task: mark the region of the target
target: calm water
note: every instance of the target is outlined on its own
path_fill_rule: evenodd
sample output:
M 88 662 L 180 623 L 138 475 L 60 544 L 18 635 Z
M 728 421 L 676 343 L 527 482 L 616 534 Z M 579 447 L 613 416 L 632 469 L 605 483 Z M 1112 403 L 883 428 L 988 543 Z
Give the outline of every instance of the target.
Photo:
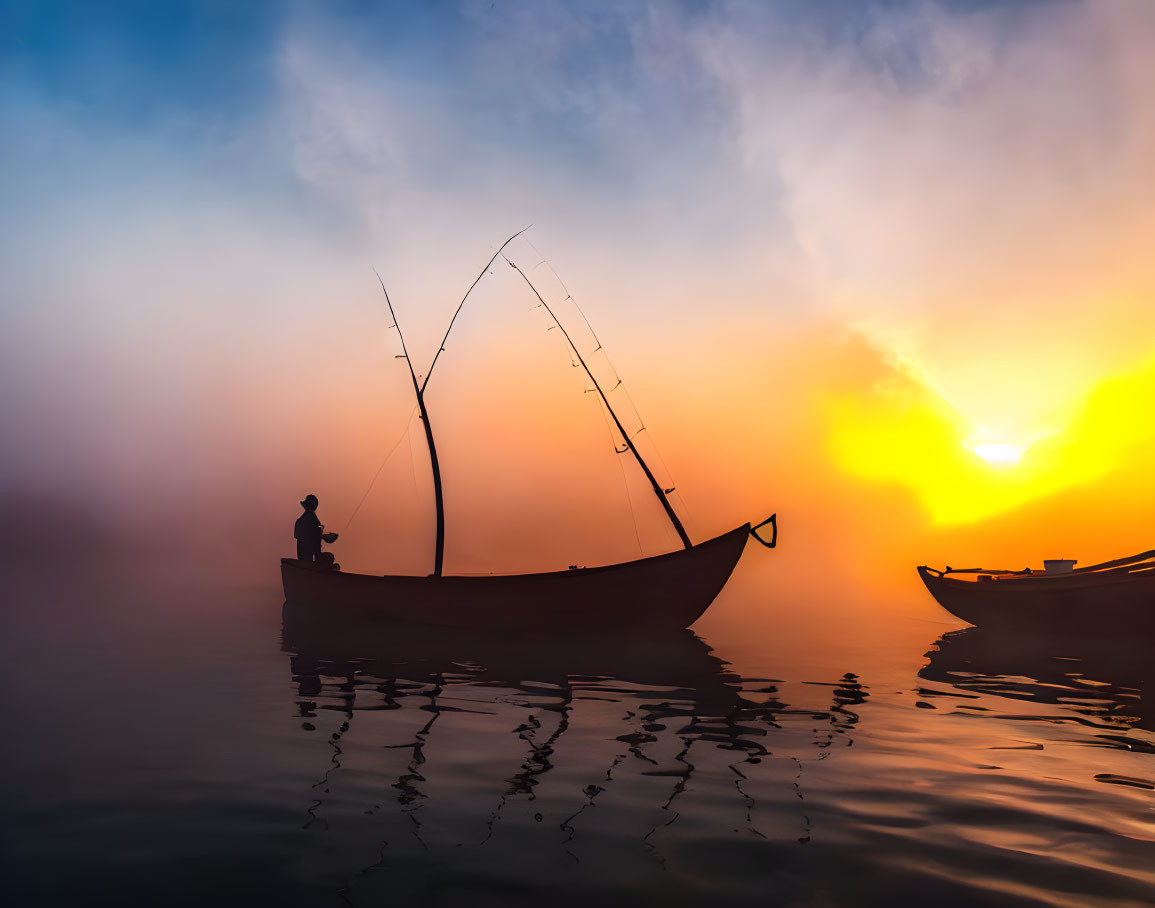
M 1155 682 L 1141 643 L 1009 641 L 958 627 L 922 599 L 872 614 L 850 603 L 780 602 L 748 571 L 694 633 L 593 641 L 336 628 L 282 609 L 276 577 L 207 582 L 202 571 L 84 571 L 84 582 L 8 570 L 4 644 L 3 902 L 7 905 L 634 905 L 1147 904 L 1155 902 Z

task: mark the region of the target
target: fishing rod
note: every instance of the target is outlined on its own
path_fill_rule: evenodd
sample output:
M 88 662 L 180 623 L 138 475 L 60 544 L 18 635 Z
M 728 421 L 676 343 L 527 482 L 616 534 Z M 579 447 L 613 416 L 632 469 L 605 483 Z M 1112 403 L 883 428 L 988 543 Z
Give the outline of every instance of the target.
M 444 352 L 446 342 L 457 317 L 469 296 L 496 259 L 513 240 L 529 229 L 528 225 L 511 236 L 501 245 L 475 279 L 459 303 L 450 321 L 449 325 L 422 381 L 419 381 L 406 347 L 404 339 L 387 291 L 379 273 L 374 270 L 385 296 L 391 318 L 401 340 L 402 351 L 401 358 L 405 358 L 410 374 L 429 451 L 433 481 L 436 518 L 434 568 L 432 576 L 441 578 L 443 571 L 445 526 L 443 492 L 439 463 L 428 413 L 425 402 L 424 393 L 441 352 Z
M 423 386 L 419 383 L 405 344 L 404 338 L 382 278 L 377 274 L 395 327 L 401 340 L 402 356 L 405 360 L 409 370 L 428 447 L 433 478 L 436 519 L 435 554 L 433 576 L 441 577 L 442 571 L 444 544 L 444 518 L 443 493 L 438 458 L 423 392 Z
M 674 510 L 668 498 L 667 493 L 658 482 L 613 409 L 604 390 L 592 372 L 566 329 L 523 270 L 500 251 L 499 255 L 519 274 L 561 331 L 577 360 L 593 383 L 596 391 L 604 404 L 621 436 L 626 447 L 633 455 L 644 473 L 685 548 L 690 549 L 693 545 L 681 521 Z
M 497 258 L 511 242 L 530 228 L 532 224 L 515 233 L 506 240 L 493 255 L 472 283 L 459 303 L 450 321 L 446 331 L 430 365 L 429 369 L 421 386 L 422 393 L 428 383 L 441 352 L 445 350 L 445 344 L 457 318 L 466 300 Z

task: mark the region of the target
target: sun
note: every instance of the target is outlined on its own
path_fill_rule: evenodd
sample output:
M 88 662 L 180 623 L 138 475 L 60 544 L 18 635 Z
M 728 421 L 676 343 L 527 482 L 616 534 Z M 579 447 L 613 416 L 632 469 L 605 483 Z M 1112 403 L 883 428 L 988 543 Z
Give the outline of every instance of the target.
M 990 442 L 977 445 L 971 449 L 972 453 L 981 459 L 993 464 L 1018 464 L 1023 456 L 1023 449 L 1014 445 L 1003 443 Z

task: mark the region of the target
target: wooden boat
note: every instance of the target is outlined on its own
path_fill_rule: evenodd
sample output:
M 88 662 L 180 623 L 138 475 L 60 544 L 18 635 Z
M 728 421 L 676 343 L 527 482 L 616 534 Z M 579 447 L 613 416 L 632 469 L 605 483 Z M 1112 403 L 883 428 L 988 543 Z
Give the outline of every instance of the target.
M 935 570 L 924 565 L 918 567 L 919 574 L 930 593 L 950 613 L 972 624 L 986 626 L 1044 629 L 1055 632 L 1071 631 L 1116 633 L 1155 628 L 1155 555 L 1152 551 L 1079 569 L 1041 571 L 995 571 L 976 568 Z M 952 575 L 970 575 L 971 579 L 963 579 Z
M 454 627 L 501 627 L 522 629 L 639 628 L 683 629 L 695 622 L 721 591 L 739 559 L 751 530 L 748 524 L 688 549 L 626 563 L 545 573 L 481 576 L 377 576 L 340 571 L 330 572 L 299 565 L 294 558 L 280 560 L 286 600 L 321 602 L 330 612 L 372 613 L 389 620 L 404 620 Z
M 287 603 L 312 603 L 342 614 L 376 615 L 380 620 L 414 622 L 441 626 L 552 630 L 608 627 L 621 628 L 684 629 L 698 619 L 714 600 L 731 575 L 750 536 L 772 549 L 778 540 L 776 514 L 752 527 L 749 523 L 695 546 L 667 496 L 674 488 L 662 488 L 563 324 L 524 272 L 503 253 L 516 234 L 498 249 L 461 300 L 423 380 L 419 381 L 382 280 L 381 287 L 408 366 L 430 456 L 436 517 L 434 571 L 428 576 L 378 576 L 328 569 L 286 558 L 281 559 L 281 574 Z M 554 572 L 510 575 L 444 576 L 443 569 L 445 524 L 441 475 L 424 393 L 459 311 L 478 282 L 500 255 L 522 278 L 566 340 L 576 361 L 586 372 L 623 443 L 616 453 L 630 453 L 644 474 L 683 545 L 683 550 L 624 563 Z M 768 542 L 756 532 L 769 523 L 774 533 Z

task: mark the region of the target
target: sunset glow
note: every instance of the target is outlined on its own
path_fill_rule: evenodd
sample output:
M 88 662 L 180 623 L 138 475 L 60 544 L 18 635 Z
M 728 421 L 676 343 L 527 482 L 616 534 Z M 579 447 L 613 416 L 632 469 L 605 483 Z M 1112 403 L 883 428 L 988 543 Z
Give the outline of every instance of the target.
M 5 482 L 76 497 L 131 525 L 241 491 L 257 511 L 299 498 L 304 475 L 347 516 L 407 424 L 413 401 L 371 269 L 386 280 L 419 367 L 424 368 L 457 301 L 497 241 L 533 222 L 515 257 L 537 280 L 552 269 L 596 331 L 630 398 L 697 534 L 722 530 L 766 505 L 828 515 L 826 534 L 845 534 L 836 558 L 865 561 L 861 509 L 883 496 L 902 525 L 885 538 L 901 554 L 961 543 L 933 533 L 966 530 L 968 543 L 1016 548 L 1054 532 L 1078 495 L 1098 496 L 1079 516 L 1101 547 L 1144 548 L 1139 511 L 1152 497 L 1142 466 L 1149 450 L 1155 328 L 1151 162 L 1155 157 L 1150 13 L 1143 4 L 1067 2 L 972 10 L 968 4 L 850 5 L 837 15 L 745 5 L 588 14 L 566 5 L 514 5 L 507 16 L 470 3 L 430 24 L 433 12 L 369 15 L 363 23 L 307 5 L 235 14 L 236 52 L 209 54 L 182 31 L 137 34 L 118 52 L 75 23 L 76 53 L 42 54 L 23 44 L 0 99 L 8 116 L 7 173 L 21 173 L 5 203 L 13 313 L 0 340 L 9 382 Z M 443 442 L 449 562 L 511 569 L 661 550 L 672 542 L 644 484 L 615 456 L 604 418 L 521 288 L 493 268 L 463 311 L 429 392 L 433 424 Z M 419 446 L 401 446 L 382 472 L 344 545 L 348 563 L 422 570 L 429 551 L 429 474 Z M 446 66 L 432 70 L 376 41 L 382 33 L 401 47 L 437 37 Z M 157 62 L 168 53 L 191 67 L 152 92 Z M 532 48 L 531 80 L 509 62 Z M 66 85 L 90 87 L 82 102 L 54 92 Z M 198 453 L 172 483 L 169 471 L 190 450 Z
M 1033 443 L 1028 452 L 1016 445 L 991 441 L 974 444 L 975 433 L 951 406 L 911 377 L 896 371 L 868 389 L 827 399 L 831 452 L 843 469 L 870 481 L 891 483 L 912 493 L 938 524 L 971 524 L 1088 484 L 1108 481 L 1112 476 L 1144 495 L 1150 494 L 1142 477 L 1146 469 L 1140 454 L 1155 438 L 1155 428 L 1142 416 L 1155 394 L 1155 362 L 1104 378 L 1079 402 L 1068 424 Z
M 972 453 L 985 461 L 995 464 L 1018 464 L 1023 457 L 1023 450 L 1016 446 L 1003 443 L 989 442 L 978 445 L 972 449 Z

